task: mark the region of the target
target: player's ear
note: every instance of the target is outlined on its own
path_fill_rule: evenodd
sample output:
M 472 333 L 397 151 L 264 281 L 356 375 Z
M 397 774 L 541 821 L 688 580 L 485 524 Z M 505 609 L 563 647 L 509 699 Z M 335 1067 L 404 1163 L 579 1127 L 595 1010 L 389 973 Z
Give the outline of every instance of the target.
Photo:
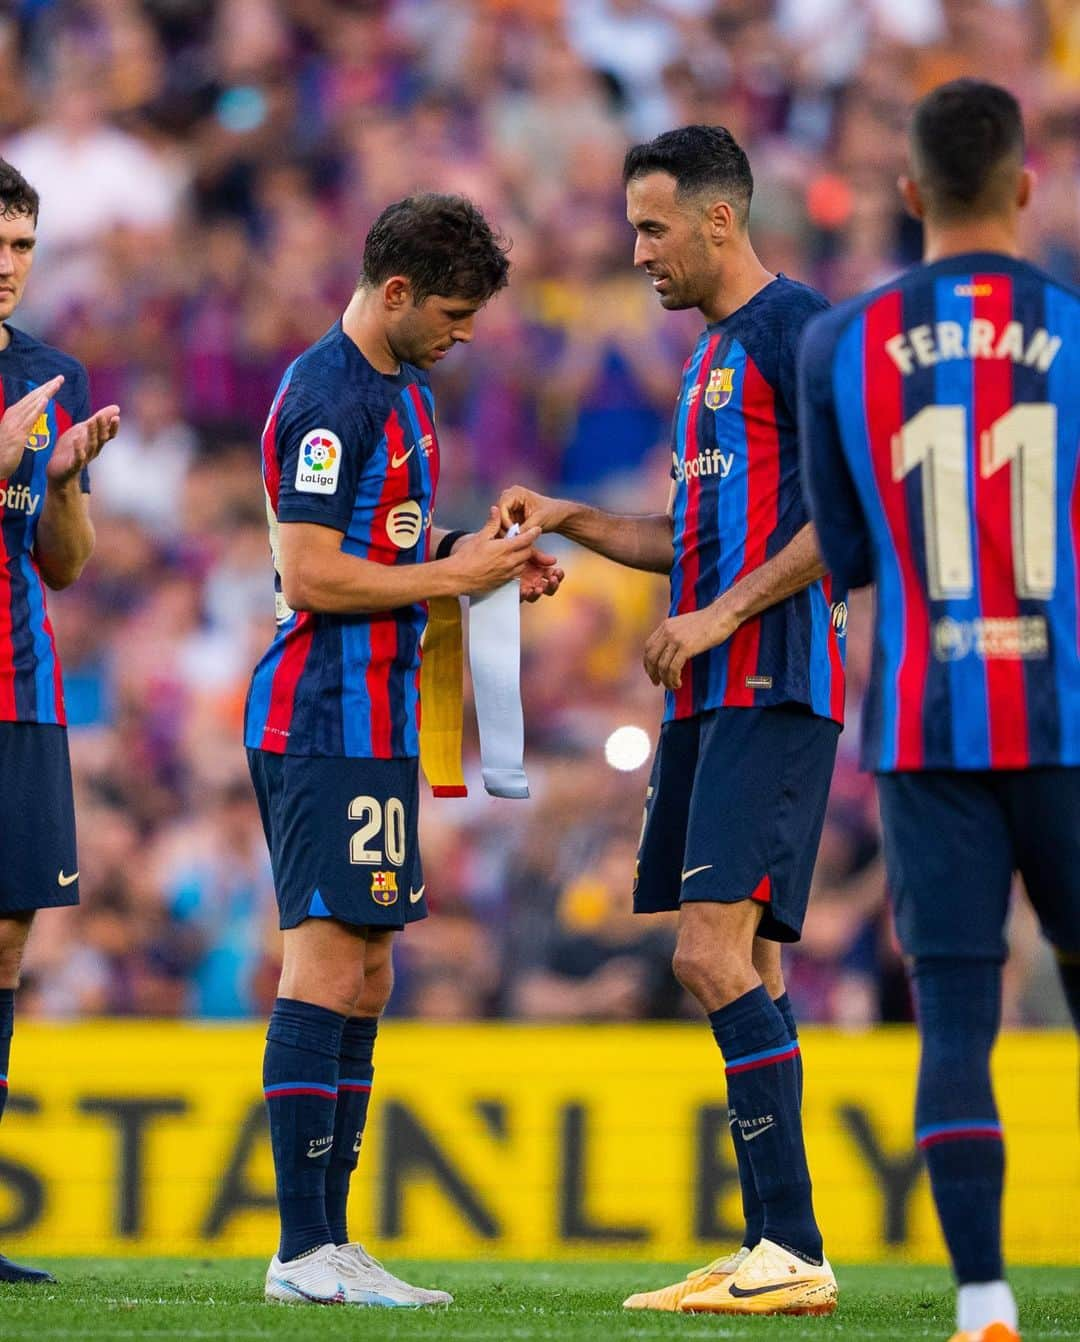
M 1029 204 L 1037 182 L 1037 175 L 1033 169 L 1025 167 L 1021 172 L 1019 176 L 1017 189 L 1016 202 L 1020 209 L 1026 208 Z
M 399 312 L 409 305 L 412 298 L 412 292 L 409 280 L 403 276 L 392 276 L 383 284 L 383 296 L 384 304 L 390 311 Z
M 709 206 L 706 213 L 709 225 L 709 231 L 714 241 L 719 242 L 730 238 L 735 230 L 736 219 L 732 207 L 727 201 L 717 200 Z
M 925 215 L 925 205 L 917 181 L 905 175 L 900 175 L 897 185 L 907 211 L 915 219 L 922 220 Z

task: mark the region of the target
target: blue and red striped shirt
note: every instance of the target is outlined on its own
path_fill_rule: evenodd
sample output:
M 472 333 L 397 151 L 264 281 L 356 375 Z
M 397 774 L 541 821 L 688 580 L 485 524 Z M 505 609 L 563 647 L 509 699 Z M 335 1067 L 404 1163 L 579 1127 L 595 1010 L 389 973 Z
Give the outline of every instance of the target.
M 706 607 L 737 581 L 781 551 L 809 520 L 800 489 L 796 419 L 795 366 L 798 337 L 807 320 L 827 307 L 826 299 L 808 287 L 780 275 L 725 321 L 707 327 L 685 367 L 673 426 L 674 540 L 670 614 L 674 616 Z M 682 688 L 666 693 L 665 720 L 684 718 L 716 708 L 803 704 L 815 714 L 842 722 L 844 699 L 843 644 L 846 608 L 828 576 L 745 622 L 727 642 L 695 656 L 682 671 Z
M 864 716 L 863 763 L 869 770 L 998 769 L 1080 764 L 1080 297 L 1027 263 L 997 254 L 967 254 L 920 267 L 816 320 L 805 336 L 800 361 L 805 484 L 825 557 L 839 577 L 854 585 L 877 584 L 872 674 Z
M 46 602 L 45 588 L 35 556 L 36 532 L 45 502 L 47 466 L 58 438 L 70 426 L 87 418 L 90 412 L 87 372 L 77 360 L 8 325 L 9 345 L 0 351 L 0 412 L 60 373 L 66 380 L 33 427 L 19 467 L 7 480 L 0 480 L 0 721 L 66 725 L 60 664 Z M 89 476 L 83 472 L 82 488 L 89 492 Z
M 275 398 L 262 438 L 263 477 L 276 567 L 279 523 L 315 523 L 342 532 L 342 551 L 382 565 L 416 564 L 428 558 L 431 515 L 440 470 L 432 393 L 422 373 L 407 364 L 395 376 L 378 373 L 338 323 L 288 368 Z M 427 619 L 426 603 L 417 603 L 389 612 L 341 615 L 291 611 L 285 603 L 276 572 L 277 628 L 274 640 L 255 668 L 246 707 L 245 742 L 248 747 L 283 754 L 404 759 L 418 755 L 420 646 Z

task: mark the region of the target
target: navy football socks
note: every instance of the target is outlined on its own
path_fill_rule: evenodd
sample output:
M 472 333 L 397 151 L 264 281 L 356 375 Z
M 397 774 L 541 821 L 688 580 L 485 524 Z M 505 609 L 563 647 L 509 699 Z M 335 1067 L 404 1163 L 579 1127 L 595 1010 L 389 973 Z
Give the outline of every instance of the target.
M 818 1265 L 823 1260 L 822 1239 L 813 1214 L 810 1179 L 805 1152 L 800 1111 L 799 1046 L 791 1037 L 783 1015 L 762 984 L 726 1006 L 708 1015 L 713 1032 L 725 1060 L 729 1107 L 737 1114 L 732 1134 L 747 1156 L 763 1213 L 761 1236 Z
M 342 1037 L 332 1153 L 326 1175 L 325 1196 L 326 1217 L 332 1240 L 339 1245 L 349 1242 L 347 1227 L 347 1202 L 351 1176 L 357 1165 L 373 1083 L 372 1059 L 378 1026 L 378 1017 L 349 1018 L 345 1024 Z
M 1004 1145 L 991 1083 L 990 1056 L 999 1023 L 1001 969 L 997 961 L 942 959 L 917 959 L 914 971 L 921 1049 L 915 1117 L 916 1139 L 927 1163 L 936 1208 L 959 1284 L 994 1282 L 1002 1278 L 1001 1207 L 1004 1172 Z
M 8 1077 L 10 1049 L 13 1032 L 14 1010 L 14 989 L 0 989 L 0 1118 L 2 1118 L 8 1093 Z
M 729 1127 L 731 1131 L 739 1176 L 745 1227 L 742 1243 L 745 1248 L 754 1248 L 762 1236 L 764 1217 L 763 1207 L 755 1185 L 746 1143 L 739 1139 L 736 1113 L 731 1103 L 729 1094 Z M 791 1042 L 797 1042 L 797 1029 L 789 998 L 786 992 L 772 1001 L 782 1016 Z M 803 1078 L 801 1051 L 796 1058 L 799 1102 L 801 1110 Z
M 264 1058 L 263 1077 L 275 1170 L 281 1230 L 279 1258 L 285 1262 L 331 1241 L 325 1204 L 326 1176 L 334 1140 L 339 1060 L 345 1017 L 328 1009 L 300 1001 L 278 998 L 271 1015 Z

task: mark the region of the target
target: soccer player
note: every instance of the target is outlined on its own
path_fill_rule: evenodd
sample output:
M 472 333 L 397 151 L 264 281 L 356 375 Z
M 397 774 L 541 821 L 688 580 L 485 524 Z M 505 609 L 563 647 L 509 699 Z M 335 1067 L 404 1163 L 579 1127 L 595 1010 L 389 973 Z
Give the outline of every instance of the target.
M 287 369 L 263 433 L 263 469 L 276 577 L 278 633 L 254 671 L 246 709 L 245 742 L 272 859 L 284 946 L 279 994 L 268 1029 L 264 1073 L 282 1238 L 265 1278 L 267 1299 L 295 1303 L 409 1306 L 450 1303 L 449 1294 L 413 1287 L 393 1276 L 347 1236 L 346 1201 L 363 1134 L 373 1078 L 372 1059 L 379 1017 L 392 991 L 392 933 L 427 914 L 417 835 L 420 646 L 428 598 L 482 592 L 521 577 L 524 599 L 555 590 L 561 574 L 550 557 L 535 553 L 536 527 L 503 539 L 496 507 L 479 533 L 440 532 L 431 526 L 440 457 L 427 369 L 472 335 L 475 314 L 507 281 L 506 251 L 476 207 L 463 198 L 425 193 L 388 206 L 366 236 L 361 280 L 340 321 Z
M 666 687 L 665 718 L 647 792 L 634 896 L 636 912 L 680 911 L 674 972 L 704 1008 L 725 1061 L 730 1121 L 742 1189 L 747 1231 L 741 1249 L 663 1290 L 632 1296 L 625 1307 L 727 1313 L 831 1313 L 837 1289 L 814 1215 L 802 1132 L 800 1050 L 781 971 L 780 943 L 799 939 L 822 824 L 843 708 L 842 607 L 835 602 L 800 495 L 795 414 L 795 350 L 804 322 L 828 305 L 818 293 L 762 266 L 747 234 L 753 180 L 745 153 L 722 127 L 688 126 L 631 149 L 624 164 L 628 217 L 636 233 L 635 257 L 667 310 L 697 307 L 708 323 L 685 367 L 674 417 L 672 486 L 666 513 L 621 517 L 514 486 L 499 499 L 504 520 L 555 531 L 626 566 L 672 575 L 670 614 L 645 643 L 644 665 L 654 683 Z
M 91 415 L 86 371 L 77 361 L 7 324 L 23 295 L 33 260 L 40 197 L 17 170 L 0 158 L 0 512 L 0 776 L 8 801 L 4 808 L 4 861 L 0 879 L 0 1118 L 6 1102 L 16 987 L 24 948 L 37 909 L 78 904 L 78 868 L 72 788 L 60 667 L 46 606 L 45 586 L 60 590 L 76 580 L 93 550 L 94 533 L 85 496 L 90 488 L 86 468 L 119 428 L 119 408 L 113 404 Z M 54 1280 L 49 1273 L 17 1265 L 0 1254 L 0 1282 L 45 1282 Z
M 963 79 L 934 89 L 915 108 L 910 137 L 911 174 L 899 183 L 907 208 L 924 224 L 924 263 L 876 291 L 843 305 L 808 328 L 799 360 L 805 483 L 824 552 L 839 582 L 877 585 L 873 670 L 863 722 L 863 766 L 876 772 L 898 933 L 913 976 L 921 1043 L 915 1125 L 957 1282 L 957 1342 L 1006 1342 L 1017 1337 L 1017 1306 L 1003 1276 L 1000 1224 L 1004 1151 L 988 1062 L 999 1023 L 1005 918 L 1014 870 L 1019 868 L 1046 935 L 1057 948 L 1070 1007 L 1080 1027 L 1080 581 L 1078 450 L 1080 436 L 1080 296 L 1019 258 L 1020 215 L 1032 195 L 1020 110 L 1011 93 L 988 83 Z

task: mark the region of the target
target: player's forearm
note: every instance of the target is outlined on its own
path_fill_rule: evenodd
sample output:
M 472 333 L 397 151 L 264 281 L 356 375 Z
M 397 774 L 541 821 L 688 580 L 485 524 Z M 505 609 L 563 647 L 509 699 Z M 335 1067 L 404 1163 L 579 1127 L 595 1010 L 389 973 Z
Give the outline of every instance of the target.
M 35 537 L 34 556 L 43 580 L 52 590 L 60 590 L 70 585 L 79 577 L 94 548 L 95 535 L 78 478 L 59 485 L 47 484 L 43 506 Z
M 821 557 L 813 524 L 807 523 L 781 551 L 734 584 L 720 599 L 727 603 L 732 615 L 741 624 L 805 588 L 825 575 L 827 569 Z
M 401 566 L 385 565 L 339 552 L 331 560 L 318 556 L 308 560 L 300 559 L 282 574 L 283 596 L 292 609 L 324 614 L 359 614 L 389 611 L 437 597 L 459 595 L 463 589 L 449 560 L 440 560 Z
M 563 536 L 620 564 L 636 569 L 665 574 L 670 573 L 673 561 L 673 530 L 671 517 L 666 514 L 631 516 L 613 514 L 579 503 L 567 503 L 565 514 L 555 529 Z

